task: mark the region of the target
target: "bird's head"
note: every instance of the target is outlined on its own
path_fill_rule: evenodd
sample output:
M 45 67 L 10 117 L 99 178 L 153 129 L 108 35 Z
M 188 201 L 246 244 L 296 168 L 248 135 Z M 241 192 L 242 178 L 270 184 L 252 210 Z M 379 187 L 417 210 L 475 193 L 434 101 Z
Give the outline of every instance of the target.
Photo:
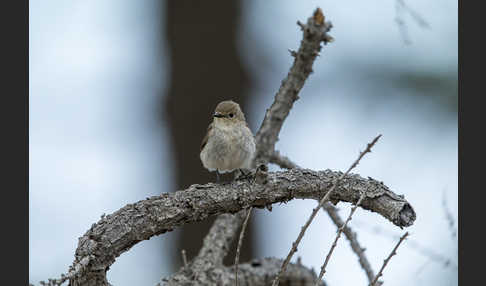
M 233 101 L 229 100 L 227 101 L 223 101 L 218 104 L 213 115 L 215 124 L 223 124 L 227 125 L 228 124 L 237 123 L 242 121 L 245 122 L 246 120 L 244 115 L 238 103 Z

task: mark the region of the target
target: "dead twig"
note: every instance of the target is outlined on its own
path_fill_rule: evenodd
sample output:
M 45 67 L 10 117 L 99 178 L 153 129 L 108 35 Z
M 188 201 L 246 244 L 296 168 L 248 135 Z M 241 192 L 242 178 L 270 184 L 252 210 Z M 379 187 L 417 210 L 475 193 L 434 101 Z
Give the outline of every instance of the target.
M 419 243 L 413 239 L 409 239 L 408 244 L 409 248 L 413 250 L 427 258 L 431 261 L 441 264 L 445 267 L 449 267 L 452 269 L 458 269 L 458 266 L 452 259 L 442 255 L 433 249 L 425 246 Z M 399 238 L 400 236 L 395 234 L 395 233 L 382 228 L 377 225 L 373 226 L 369 226 L 365 223 L 356 219 L 355 226 L 370 233 L 387 236 L 386 237 L 394 240 Z
M 351 248 L 353 252 L 357 255 L 360 265 L 365 272 L 370 283 L 374 279 L 375 275 L 370 263 L 367 258 L 364 252 L 365 250 L 358 242 L 356 233 L 348 226 L 343 227 L 343 232 L 350 243 Z M 299 168 L 299 166 L 290 160 L 288 157 L 281 155 L 279 151 L 275 150 L 270 157 L 270 163 L 274 163 L 282 168 L 291 169 L 295 168 Z M 333 205 L 329 203 L 324 203 L 323 208 L 328 214 L 335 225 L 340 228 L 345 224 L 337 212 L 337 209 Z
M 359 156 L 348 169 L 345 173 L 344 173 L 338 178 L 337 178 L 332 187 L 320 201 L 317 207 L 313 209 L 311 215 L 302 228 L 295 242 L 293 243 L 289 253 L 283 263 L 281 268 L 279 272 L 273 281 L 272 286 L 277 286 L 279 282 L 280 276 L 285 270 L 288 263 L 289 263 L 292 256 L 297 251 L 297 247 L 304 235 L 306 230 L 318 212 L 324 204 L 324 203 L 328 201 L 330 196 L 336 187 L 339 183 L 351 170 L 355 168 L 366 153 L 371 152 L 371 149 L 381 136 L 381 134 L 374 138 L 371 143 L 367 144 L 367 148 L 362 152 L 361 152 Z
M 395 5 L 396 14 L 395 21 L 397 24 L 403 40 L 405 45 L 409 45 L 412 43 L 408 32 L 408 28 L 403 18 L 404 13 L 407 12 L 415 21 L 421 28 L 430 28 L 429 24 L 419 13 L 406 4 L 404 0 L 396 0 Z
M 384 261 L 384 262 L 381 268 L 378 273 L 370 284 L 370 286 L 375 286 L 379 277 L 383 275 L 383 271 L 386 266 L 390 260 L 392 256 L 396 255 L 396 251 L 402 242 L 409 234 L 407 231 L 400 239 L 393 249 L 392 251 L 389 255 Z
M 374 279 L 375 275 L 370 263 L 364 253 L 365 249 L 361 247 L 357 239 L 356 233 L 348 226 L 343 226 L 343 232 L 348 240 L 353 251 L 358 257 L 361 268 L 364 270 L 370 283 Z M 344 224 L 343 220 L 339 216 L 335 207 L 331 203 L 326 203 L 323 207 L 327 212 L 334 223 L 340 229 Z
M 238 286 L 238 271 L 239 259 L 242 243 L 244 236 L 245 231 L 250 215 L 252 211 L 253 207 L 250 207 L 247 212 L 247 214 L 242 226 L 237 247 L 235 258 L 235 285 Z
M 448 222 L 449 229 L 451 233 L 452 239 L 455 241 L 457 238 L 457 233 L 455 227 L 455 221 L 452 214 L 451 213 L 447 206 L 447 202 L 445 190 L 443 193 L 442 204 L 447 222 Z
M 326 267 L 334 250 L 341 235 L 341 234 L 348 223 L 351 219 L 358 206 L 360 205 L 362 201 L 366 196 L 366 192 L 363 192 L 355 206 L 351 209 L 350 213 L 344 224 L 340 227 L 338 231 L 335 239 L 326 257 L 324 264 L 322 265 L 320 273 L 318 278 L 316 281 L 315 285 L 317 286 L 322 279 L 322 278 L 326 271 Z

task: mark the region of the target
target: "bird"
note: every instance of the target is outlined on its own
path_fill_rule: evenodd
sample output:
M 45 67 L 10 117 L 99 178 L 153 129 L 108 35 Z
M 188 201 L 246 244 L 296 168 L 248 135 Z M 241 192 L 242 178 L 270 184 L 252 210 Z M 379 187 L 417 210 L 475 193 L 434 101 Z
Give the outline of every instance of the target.
M 217 105 L 213 114 L 213 119 L 207 128 L 207 132 L 201 143 L 200 150 L 200 158 L 204 167 L 211 172 L 216 171 L 217 181 L 220 182 L 219 174 L 232 172 L 238 169 L 242 174 L 246 176 L 243 170 L 250 170 L 256 149 L 254 136 L 246 121 L 245 116 L 238 103 L 231 100 L 226 100 L 221 102 Z

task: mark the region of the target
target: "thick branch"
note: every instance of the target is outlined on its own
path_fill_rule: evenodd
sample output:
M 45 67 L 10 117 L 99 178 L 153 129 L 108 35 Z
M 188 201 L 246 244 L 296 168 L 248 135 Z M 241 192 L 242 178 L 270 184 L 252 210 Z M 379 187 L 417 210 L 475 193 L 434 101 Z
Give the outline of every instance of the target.
M 329 190 L 334 182 L 342 173 L 329 170 L 321 171 L 315 171 L 304 169 L 296 169 L 283 172 L 268 173 L 266 183 L 250 185 L 246 180 L 222 184 L 191 185 L 188 189 L 171 193 L 165 193 L 124 207 L 112 214 L 108 215 L 92 226 L 84 236 L 79 239 L 79 243 L 75 255 L 74 268 L 84 265 L 81 272 L 77 273 L 76 278 L 83 279 L 87 286 L 89 281 L 95 281 L 96 285 L 104 285 L 101 277 L 105 277 L 105 272 L 120 254 L 128 250 L 137 243 L 150 237 L 164 233 L 182 225 L 203 220 L 209 216 L 225 213 L 235 213 L 250 206 L 261 207 L 280 202 L 286 202 L 295 198 L 320 200 Z M 330 198 L 334 201 L 356 202 L 359 198 L 360 192 L 366 190 L 367 196 L 362 202 L 361 207 L 378 213 L 400 227 L 412 225 L 415 219 L 415 213 L 410 205 L 404 198 L 393 193 L 382 183 L 370 178 L 365 179 L 357 175 L 350 174 L 344 177 L 341 183 Z
M 294 103 L 299 98 L 298 94 L 311 72 L 314 61 L 321 49 L 321 41 L 325 44 L 332 41 L 332 37 L 326 34 L 331 29 L 332 25 L 330 22 L 326 22 L 321 10 L 317 8 L 312 17 L 308 18 L 307 24 L 298 23 L 303 31 L 303 35 L 298 52 L 291 52 L 295 59 L 286 78 L 282 82 L 281 86 L 275 96 L 275 100 L 267 112 L 259 130 L 256 135 L 257 148 L 256 155 L 257 164 L 267 163 L 277 141 L 280 130 Z
M 271 173 L 262 181 L 260 176 L 251 187 L 245 180 L 222 185 L 212 184 L 190 186 L 187 190 L 164 194 L 128 205 L 116 212 L 103 218 L 97 223 L 80 239 L 71 270 L 74 277 L 70 277 L 70 285 L 107 285 L 106 272 L 120 254 L 128 250 L 137 243 L 168 231 L 185 224 L 203 220 L 212 215 L 238 212 L 250 206 L 263 207 L 278 202 L 286 202 L 295 198 L 307 198 L 319 200 L 326 195 L 332 184 L 342 173 L 328 170 L 319 172 L 309 170 L 297 169 L 292 171 Z M 312 71 L 312 65 L 321 48 L 320 42 L 329 43 L 332 39 L 327 33 L 331 27 L 331 23 L 325 21 L 321 10 L 317 9 L 312 17 L 308 19 L 307 24 L 298 23 L 304 33 L 298 52 L 291 52 L 295 59 L 287 78 L 283 80 L 274 102 L 266 114 L 263 122 L 256 135 L 257 151 L 254 163 L 267 163 L 272 153 L 283 123 L 294 103 L 298 98 L 297 94 Z M 364 179 L 357 175 L 347 175 L 331 197 L 331 201 L 336 203 L 340 201 L 357 202 L 361 190 L 366 190 L 368 195 L 363 201 L 362 207 L 378 213 L 400 227 L 414 224 L 415 213 L 409 203 L 400 196 L 396 195 L 381 183 L 370 178 Z M 199 254 L 189 265 L 181 270 L 194 273 L 194 267 L 205 265 L 205 273 L 214 278 L 226 273 L 230 282 L 234 278 L 232 267 L 226 268 L 220 265 L 219 261 L 226 255 L 229 245 L 242 222 L 241 213 L 234 216 L 224 215 L 219 218 L 204 241 L 204 245 Z M 268 282 L 278 271 L 282 260 L 261 261 L 263 272 L 255 273 L 255 265 L 240 265 L 241 277 L 251 285 L 262 285 L 266 283 L 246 279 L 268 278 Z M 281 276 L 282 283 L 290 273 L 293 266 L 289 265 L 288 271 Z M 300 273 L 292 277 L 302 279 L 305 275 Z M 273 270 L 267 268 L 265 263 L 274 265 Z M 309 284 L 316 278 L 313 272 Z M 190 276 L 192 280 L 198 277 Z
M 234 214 L 221 214 L 214 222 L 208 233 L 204 239 L 202 247 L 194 260 L 198 263 L 217 265 L 222 265 L 224 258 L 227 254 L 238 229 L 245 217 L 245 211 L 241 211 Z
M 200 269 L 190 264 L 190 267 L 181 269 L 180 271 L 169 277 L 162 280 L 158 286 L 163 285 L 230 285 L 235 285 L 234 266 L 227 267 L 221 266 L 208 269 Z M 263 258 L 265 259 L 253 260 L 251 263 L 239 264 L 238 281 L 240 285 L 265 286 L 271 284 L 272 277 L 277 273 L 282 263 L 282 259 L 270 258 Z M 312 285 L 317 277 L 314 271 L 309 269 L 302 265 L 298 264 L 289 264 L 286 273 L 284 273 L 281 279 L 283 285 L 296 286 L 301 286 Z M 320 285 L 325 286 L 324 282 Z

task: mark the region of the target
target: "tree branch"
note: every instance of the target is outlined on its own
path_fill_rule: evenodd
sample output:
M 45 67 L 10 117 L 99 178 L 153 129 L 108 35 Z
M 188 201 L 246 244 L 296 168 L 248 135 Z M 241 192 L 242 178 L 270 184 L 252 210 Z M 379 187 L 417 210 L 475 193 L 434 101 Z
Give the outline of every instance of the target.
M 243 240 L 246 227 L 247 224 L 253 207 L 250 207 L 247 212 L 247 214 L 243 224 L 242 227 L 240 234 L 236 252 L 234 265 L 235 267 L 235 286 L 238 286 L 238 271 L 239 259 L 242 243 Z
M 210 230 L 204 239 L 202 248 L 200 250 L 194 261 L 200 261 L 204 264 L 219 265 L 223 265 L 223 260 L 229 251 L 232 242 L 239 228 L 245 217 L 245 211 L 241 211 L 234 214 L 222 214 L 215 220 Z
M 298 23 L 304 32 L 303 38 L 298 52 L 293 53 L 295 60 L 286 79 L 283 80 L 278 92 L 275 96 L 274 102 L 271 107 L 267 111 L 264 119 L 255 137 L 256 145 L 257 149 L 253 163 L 254 167 L 259 165 L 268 163 L 268 154 L 272 153 L 281 128 L 292 107 L 293 103 L 298 99 L 297 95 L 305 81 L 312 71 L 312 65 L 321 48 L 321 42 L 327 43 L 333 39 L 327 34 L 332 25 L 328 22 L 324 22 L 324 17 L 321 10 L 318 7 L 315 11 L 313 16 L 308 19 L 308 26 Z M 241 226 L 242 220 L 233 219 L 233 221 L 229 221 L 227 225 L 234 225 Z M 222 240 L 228 238 L 218 237 Z M 210 236 L 212 231 L 207 235 Z
M 246 208 L 253 206 L 261 208 L 298 198 L 321 200 L 329 191 L 336 180 L 343 177 L 339 185 L 329 198 L 333 202 L 357 202 L 361 192 L 366 190 L 367 196 L 363 199 L 361 207 L 378 213 L 400 227 L 412 225 L 416 216 L 412 207 L 403 197 L 395 194 L 382 183 L 371 178 L 365 179 L 357 175 L 351 174 L 343 176 L 342 172 L 296 169 L 283 172 L 257 172 L 255 183 L 250 184 L 245 181 L 238 181 L 222 184 L 191 185 L 188 189 L 149 198 L 126 206 L 96 223 L 80 238 L 73 263 L 68 276 L 71 285 L 109 285 L 106 279 L 106 273 L 117 257 L 139 242 L 172 230 L 185 224 L 204 220 L 209 216 L 223 214 L 216 220 L 207 236 L 197 257 L 173 276 L 170 281 L 186 281 L 178 273 L 185 272 L 183 276 L 194 281 L 206 275 L 210 281 L 234 281 L 233 267 L 222 267 L 222 260 L 227 253 L 230 245 L 243 221 Z M 327 33 L 332 27 L 331 23 L 325 21 L 322 11 L 318 8 L 305 24 L 297 22 L 303 31 L 303 37 L 298 51 L 291 54 L 296 58 L 287 76 L 283 81 L 272 105 L 267 111 L 261 126 L 256 135 L 257 150 L 253 164 L 258 170 L 271 159 L 283 122 L 288 115 L 305 81 L 312 71 L 312 65 L 321 48 L 321 42 L 327 43 L 333 40 Z M 278 273 L 282 260 L 278 259 L 266 259 L 257 263 L 241 264 L 239 273 L 244 281 L 251 285 L 262 285 L 270 283 L 270 278 Z M 287 271 L 281 275 L 281 281 L 288 281 L 289 285 L 300 285 L 293 282 L 309 281 L 310 286 L 317 276 L 300 265 L 289 264 Z
M 223 266 L 215 267 L 203 270 L 197 268 L 191 265 L 191 267 L 182 269 L 168 278 L 164 278 L 157 286 L 166 285 L 166 286 L 185 285 L 216 285 L 220 286 L 227 285 L 235 286 L 234 266 L 227 267 Z M 242 285 L 262 286 L 266 286 L 271 283 L 271 279 L 279 270 L 282 260 L 274 258 L 266 258 L 262 259 L 256 259 L 249 263 L 239 264 L 239 272 L 238 279 Z M 284 285 L 293 286 L 303 286 L 312 285 L 317 277 L 315 272 L 300 264 L 294 264 L 290 263 L 286 272 L 282 275 L 281 280 Z M 319 285 L 326 286 L 324 282 Z
M 90 228 L 84 236 L 80 238 L 73 265 L 74 269 L 83 265 L 85 266 L 75 277 L 84 281 L 85 285 L 103 285 L 101 281 L 106 281 L 106 271 L 119 255 L 128 250 L 137 243 L 150 237 L 164 233 L 182 225 L 203 220 L 209 216 L 225 213 L 234 213 L 251 206 L 262 208 L 273 203 L 286 202 L 295 198 L 319 200 L 326 195 L 333 183 L 342 173 L 329 170 L 321 171 L 315 171 L 304 169 L 296 169 L 283 172 L 269 172 L 265 184 L 255 183 L 251 185 L 246 181 L 235 181 L 224 184 L 209 183 L 204 185 L 192 185 L 188 189 L 149 198 L 126 206 L 114 213 L 106 216 Z M 361 192 L 366 190 L 367 196 L 362 202 L 361 207 L 378 213 L 400 227 L 412 225 L 416 216 L 410 204 L 401 196 L 396 195 L 382 183 L 370 178 L 366 179 L 354 174 L 349 174 L 343 178 L 341 183 L 331 197 L 333 201 L 357 202 Z M 218 259 L 225 254 L 217 254 Z M 95 281 L 99 284 L 89 284 Z
M 358 256 L 359 262 L 362 268 L 365 272 L 367 276 L 369 282 L 371 283 L 375 276 L 374 272 L 369 261 L 364 253 L 365 249 L 361 247 L 357 239 L 356 233 L 348 226 L 344 226 L 343 232 L 348 240 L 353 251 Z M 330 204 L 325 204 L 323 207 L 327 212 L 334 223 L 340 229 L 344 224 L 343 220 L 342 220 L 337 212 L 336 208 Z
M 267 111 L 264 119 L 259 130 L 256 134 L 257 149 L 256 150 L 256 165 L 265 164 L 268 162 L 273 150 L 283 123 L 294 103 L 299 98 L 298 95 L 306 80 L 312 71 L 312 67 L 315 59 L 318 56 L 321 49 L 321 42 L 326 44 L 334 39 L 326 33 L 331 29 L 332 25 L 330 22 L 325 22 L 325 18 L 320 8 L 317 8 L 312 17 L 308 17 L 307 24 L 298 23 L 303 32 L 303 37 L 298 51 L 293 53 L 294 61 L 287 76 L 283 81 L 276 95 L 273 103 Z
M 369 285 L 370 286 L 375 286 L 375 285 L 378 281 L 379 277 L 383 275 L 383 271 L 386 266 L 392 257 L 392 256 L 396 255 L 396 251 L 400 245 L 403 241 L 409 234 L 407 231 L 400 239 L 393 249 L 392 251 L 386 259 L 385 259 L 383 264 L 378 273 L 373 280 Z
M 361 247 L 357 239 L 356 233 L 348 226 L 344 226 L 343 231 L 350 244 L 352 251 L 358 256 L 359 262 L 362 268 L 365 272 L 367 276 L 369 282 L 371 283 L 375 276 L 374 272 L 369 261 L 364 253 L 365 249 Z M 288 157 L 281 155 L 279 151 L 275 150 L 270 157 L 270 162 L 278 165 L 282 168 L 291 169 L 296 168 L 300 168 L 298 165 L 291 161 Z M 337 212 L 336 208 L 330 203 L 325 203 L 322 208 L 327 212 L 331 219 L 340 230 L 344 224 L 344 222 Z
M 346 171 L 334 180 L 331 188 L 322 199 L 320 199 L 317 207 L 313 209 L 311 214 L 308 219 L 303 226 L 291 248 L 278 274 L 273 281 L 272 286 L 278 286 L 280 277 L 282 273 L 286 270 L 287 265 L 295 252 L 296 252 L 299 244 L 304 235 L 306 230 L 313 220 L 321 207 L 330 200 L 330 197 L 333 192 L 339 185 L 344 178 L 351 170 L 357 166 L 364 155 L 371 152 L 371 149 L 378 140 L 382 135 L 380 134 L 372 140 L 372 142 L 368 143 L 366 148 L 351 165 Z M 359 203 L 362 200 L 361 195 L 360 195 Z
M 334 250 L 337 245 L 337 243 L 345 227 L 347 227 L 348 222 L 351 220 L 352 216 L 357 208 L 360 204 L 366 195 L 363 191 L 363 193 L 354 207 L 353 206 L 350 213 L 344 224 L 339 228 L 334 241 L 327 255 L 326 256 L 324 263 L 321 268 L 321 270 L 317 281 L 316 282 L 316 286 L 318 285 L 319 281 L 321 281 L 323 276 L 324 275 L 326 271 L 326 267 Z

